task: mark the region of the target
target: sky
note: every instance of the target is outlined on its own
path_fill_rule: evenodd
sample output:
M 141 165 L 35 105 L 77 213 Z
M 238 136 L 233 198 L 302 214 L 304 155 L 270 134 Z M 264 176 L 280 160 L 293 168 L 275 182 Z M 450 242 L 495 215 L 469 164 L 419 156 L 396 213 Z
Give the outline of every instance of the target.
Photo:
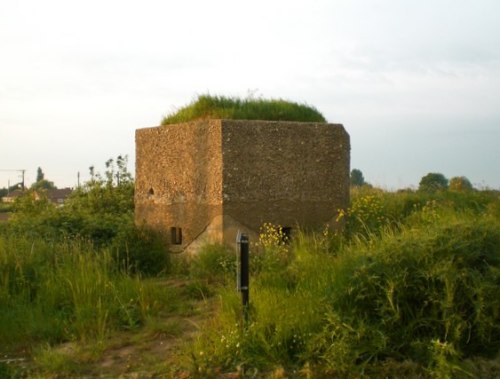
M 119 155 L 128 155 L 130 171 L 135 172 L 135 129 L 158 125 L 164 116 L 189 103 L 201 94 L 284 99 L 315 106 L 330 122 L 343 124 L 351 138 L 351 168 L 361 169 L 367 182 L 389 190 L 408 187 L 416 188 L 421 178 L 429 172 L 443 173 L 446 177 L 465 176 L 478 188 L 500 188 L 500 2 L 496 0 L 256 0 L 250 1 L 228 0 L 144 0 L 138 1 L 118 0 L 0 0 L 0 188 L 20 181 L 19 172 L 10 170 L 24 169 L 27 186 L 35 181 L 38 166 L 59 187 L 76 186 L 78 171 L 82 181 L 88 180 L 90 165 L 102 172 L 106 161 Z

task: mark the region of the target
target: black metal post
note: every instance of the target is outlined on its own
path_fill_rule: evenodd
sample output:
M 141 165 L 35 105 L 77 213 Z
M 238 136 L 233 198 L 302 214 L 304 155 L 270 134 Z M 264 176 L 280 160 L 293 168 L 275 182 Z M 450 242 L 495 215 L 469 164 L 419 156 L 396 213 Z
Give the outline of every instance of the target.
M 249 295 L 249 241 L 248 237 L 244 234 L 240 234 L 238 239 L 239 251 L 239 275 L 238 290 L 241 292 L 242 296 L 243 314 L 245 322 L 248 321 Z

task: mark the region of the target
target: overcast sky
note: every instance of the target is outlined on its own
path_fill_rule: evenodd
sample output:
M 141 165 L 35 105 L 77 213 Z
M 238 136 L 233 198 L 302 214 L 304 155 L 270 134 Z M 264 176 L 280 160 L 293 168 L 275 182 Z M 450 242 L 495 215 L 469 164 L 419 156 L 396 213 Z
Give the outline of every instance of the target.
M 76 185 L 79 170 L 83 180 L 88 179 L 88 167 L 94 165 L 102 172 L 105 160 L 121 155 L 129 155 L 129 169 L 134 172 L 134 130 L 140 128 L 158 125 L 162 117 L 205 93 L 246 97 L 249 93 L 266 98 L 281 98 L 313 105 L 331 122 L 343 124 L 351 136 L 351 168 L 360 168 L 368 182 L 389 189 L 417 186 L 420 178 L 429 172 L 442 172 L 446 177 L 466 176 L 478 187 L 500 188 L 500 1 L 496 0 L 301 0 L 126 1 L 104 0 L 0 0 L 0 169 L 26 169 L 26 183 L 35 181 L 37 167 L 42 167 L 46 177 L 60 187 Z M 20 180 L 17 172 L 0 171 L 0 188 Z

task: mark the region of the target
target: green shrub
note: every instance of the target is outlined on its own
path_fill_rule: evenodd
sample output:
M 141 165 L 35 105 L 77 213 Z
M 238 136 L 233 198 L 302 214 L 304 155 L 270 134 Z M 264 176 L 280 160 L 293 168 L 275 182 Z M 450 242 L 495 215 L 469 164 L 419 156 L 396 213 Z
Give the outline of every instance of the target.
M 106 162 L 107 169 L 103 177 L 91 168 L 91 180 L 73 192 L 62 207 L 57 207 L 45 198 L 36 198 L 33 192 L 28 192 L 16 200 L 12 217 L 1 232 L 7 235 L 59 243 L 69 240 L 90 242 L 97 248 L 110 248 L 118 267 L 132 273 L 156 275 L 169 270 L 168 248 L 161 235 L 143 226 L 135 226 L 134 221 L 134 205 L 133 200 L 134 186 L 131 176 L 126 169 L 127 158 L 119 156 L 116 160 L 116 168 L 112 159 Z
M 429 173 L 421 178 L 419 185 L 419 191 L 430 193 L 435 193 L 439 191 L 447 190 L 449 184 L 449 180 L 441 173 Z
M 157 275 L 168 272 L 170 268 L 170 257 L 167 245 L 164 236 L 160 233 L 147 227 L 146 225 L 136 226 L 133 220 L 128 219 L 118 229 L 116 236 L 112 239 L 111 248 L 114 257 L 119 267 L 130 273 L 137 273 L 147 275 Z
M 349 208 L 341 211 L 339 219 L 345 222 L 344 235 L 348 237 L 359 236 L 366 238 L 372 235 L 376 235 L 388 228 L 396 229 L 404 225 L 417 225 L 421 222 L 432 223 L 432 213 L 439 212 L 443 213 L 464 212 L 471 215 L 482 215 L 489 209 L 493 209 L 500 203 L 498 193 L 494 191 L 478 191 L 470 192 L 440 191 L 432 194 L 427 192 L 409 190 L 394 192 L 389 192 L 371 187 L 356 187 L 351 189 L 351 204 Z
M 92 179 L 74 191 L 66 201 L 63 207 L 57 207 L 48 201 L 46 197 L 35 196 L 34 191 L 27 191 L 25 195 L 17 198 L 13 208 L 13 213 L 3 233 L 51 241 L 62 241 L 66 239 L 78 239 L 89 240 L 97 246 L 109 246 L 122 227 L 129 224 L 133 219 L 134 202 L 133 204 L 134 185 L 130 175 L 126 169 L 127 159 L 120 156 L 116 160 L 118 167 L 116 169 L 111 159 L 106 162 L 107 169 L 103 177 L 91 168 Z M 119 176 L 118 182 L 113 180 Z
M 381 196 L 373 194 L 353 198 L 350 207 L 345 211 L 341 210 L 337 220 L 338 222 L 345 220 L 346 234 L 351 235 L 357 234 L 367 236 L 380 230 L 382 226 L 386 225 L 388 222 L 384 209 Z
M 459 176 L 461 177 L 453 177 L 450 179 L 449 186 L 450 191 L 466 192 L 474 190 L 473 189 L 473 187 L 469 179 L 463 176 Z
M 236 273 L 236 255 L 234 251 L 222 245 L 216 244 L 207 244 L 202 247 L 190 261 L 189 270 L 190 277 L 196 281 L 199 281 L 206 284 L 216 284 L 221 285 L 226 283 L 229 281 L 235 281 Z

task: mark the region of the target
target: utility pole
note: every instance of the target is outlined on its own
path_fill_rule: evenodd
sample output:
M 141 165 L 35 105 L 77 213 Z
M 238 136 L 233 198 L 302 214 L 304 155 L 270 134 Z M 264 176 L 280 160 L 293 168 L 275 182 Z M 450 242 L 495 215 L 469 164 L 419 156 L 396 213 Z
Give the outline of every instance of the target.
M 18 170 L 21 171 L 22 180 L 21 183 L 22 187 L 22 191 L 26 190 L 25 189 L 25 171 L 27 170 L 21 169 L 23 170 Z
M 14 171 L 15 172 L 20 172 L 21 174 L 21 186 L 23 192 L 25 189 L 25 174 L 26 170 L 24 169 L 0 169 L 0 171 L 10 172 Z M 9 182 L 9 189 L 10 187 L 10 180 Z

